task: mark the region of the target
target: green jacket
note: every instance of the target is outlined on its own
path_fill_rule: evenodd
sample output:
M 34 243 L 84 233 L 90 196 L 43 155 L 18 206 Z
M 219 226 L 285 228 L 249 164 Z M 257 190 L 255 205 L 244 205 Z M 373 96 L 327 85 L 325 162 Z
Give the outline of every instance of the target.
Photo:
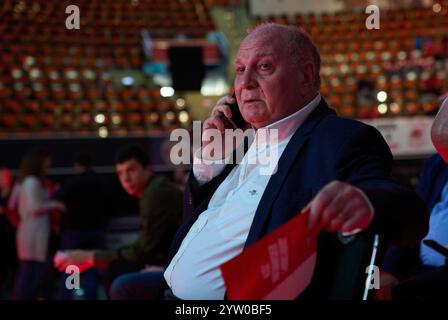
M 95 250 L 94 255 L 95 267 L 106 267 L 112 260 L 122 260 L 139 263 L 146 264 L 165 265 L 172 239 L 182 219 L 183 194 L 178 188 L 169 182 L 164 177 L 158 176 L 152 176 L 139 203 L 141 224 L 138 236 L 135 242 L 122 247 L 117 250 Z

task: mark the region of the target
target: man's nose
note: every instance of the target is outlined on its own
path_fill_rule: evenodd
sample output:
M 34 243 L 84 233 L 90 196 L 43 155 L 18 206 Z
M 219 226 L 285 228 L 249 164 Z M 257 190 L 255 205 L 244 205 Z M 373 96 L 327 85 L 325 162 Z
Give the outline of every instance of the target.
M 255 75 L 252 69 L 247 69 L 244 74 L 242 78 L 241 85 L 243 89 L 253 89 L 257 87 L 258 85 L 256 80 Z

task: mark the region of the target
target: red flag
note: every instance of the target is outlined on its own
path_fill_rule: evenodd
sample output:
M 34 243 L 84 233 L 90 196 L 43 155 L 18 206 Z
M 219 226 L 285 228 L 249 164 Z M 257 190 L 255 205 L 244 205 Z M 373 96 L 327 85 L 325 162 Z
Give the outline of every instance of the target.
M 227 297 L 231 300 L 259 300 L 263 299 L 270 300 L 283 300 L 294 299 L 308 286 L 311 281 L 314 270 L 316 258 L 316 236 L 310 234 L 307 228 L 307 223 L 309 212 L 304 212 L 258 241 L 231 260 L 221 265 L 221 270 L 227 290 Z

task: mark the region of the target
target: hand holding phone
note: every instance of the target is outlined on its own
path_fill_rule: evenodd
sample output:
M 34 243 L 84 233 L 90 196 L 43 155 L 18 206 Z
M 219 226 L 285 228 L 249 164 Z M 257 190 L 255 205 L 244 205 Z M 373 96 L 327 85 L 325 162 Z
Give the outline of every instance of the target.
M 236 127 L 244 130 L 247 126 L 248 125 L 245 121 L 239 109 L 239 107 L 237 103 L 235 93 L 233 93 L 232 97 L 233 97 L 235 102 L 234 103 L 230 105 L 231 113 L 232 111 L 232 116 L 231 120 L 235 125 Z
M 203 157 L 210 160 L 217 159 L 224 159 L 234 150 L 238 147 L 243 140 L 245 134 L 239 134 L 235 142 L 232 137 L 232 148 L 229 148 L 225 143 L 226 139 L 225 134 L 226 129 L 230 129 L 234 130 L 239 128 L 244 130 L 248 125 L 244 120 L 239 110 L 236 100 L 235 95 L 231 96 L 225 96 L 218 100 L 209 117 L 203 122 L 202 141 L 202 149 Z M 214 142 L 214 135 L 216 131 L 208 129 L 214 129 L 219 131 L 222 135 L 222 146 L 219 148 L 207 148 L 208 145 Z M 213 154 L 209 154 L 208 149 L 213 149 Z

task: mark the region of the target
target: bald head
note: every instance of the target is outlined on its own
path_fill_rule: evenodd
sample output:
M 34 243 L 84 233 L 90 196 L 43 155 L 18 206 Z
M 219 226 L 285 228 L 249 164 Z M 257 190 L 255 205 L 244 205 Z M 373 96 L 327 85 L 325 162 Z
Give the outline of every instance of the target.
M 446 97 L 442 103 L 439 111 L 433 123 L 431 130 L 431 138 L 434 145 L 436 149 L 443 159 L 448 163 L 448 97 Z
M 263 24 L 250 31 L 240 45 L 235 63 L 236 76 L 234 84 L 236 97 L 243 118 L 256 129 L 266 126 L 295 112 L 308 104 L 318 93 L 320 81 L 319 77 L 320 59 L 316 48 L 309 37 L 302 31 L 294 27 L 290 27 L 277 24 Z
M 248 34 L 241 44 L 242 46 L 247 41 L 252 41 L 253 38 L 263 40 L 268 43 L 274 41 L 287 49 L 287 53 L 292 59 L 294 63 L 293 67 L 297 67 L 301 63 L 308 61 L 312 63 L 314 70 L 314 85 L 316 90 L 320 90 L 320 72 L 321 62 L 320 55 L 317 48 L 308 33 L 304 30 L 298 27 L 272 23 L 264 23 L 248 30 Z

